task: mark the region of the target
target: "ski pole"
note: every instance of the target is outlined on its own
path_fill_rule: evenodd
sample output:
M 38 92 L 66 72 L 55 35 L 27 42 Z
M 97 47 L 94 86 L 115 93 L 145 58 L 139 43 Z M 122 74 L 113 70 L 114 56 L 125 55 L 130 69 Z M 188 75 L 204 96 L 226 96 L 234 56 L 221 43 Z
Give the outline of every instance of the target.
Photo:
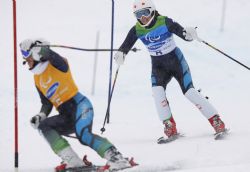
M 89 52 L 94 51 L 118 51 L 118 49 L 112 49 L 114 50 L 110 49 L 93 49 L 81 48 L 69 46 L 63 45 L 51 44 L 53 45 L 35 45 L 38 47 L 42 47 L 46 46 L 60 48 L 64 48 L 77 50 L 84 51 L 91 51 Z M 141 49 L 137 49 L 136 47 L 133 48 L 128 51 L 131 51 L 136 52 L 140 50 Z
M 237 63 L 249 70 L 250 70 L 250 68 L 237 60 L 233 58 L 227 54 L 215 47 L 203 40 L 200 40 L 200 41 L 213 49 L 219 52 L 227 57 Z
M 102 135 L 105 130 L 105 126 L 108 116 L 109 116 L 110 108 L 111 101 L 114 89 L 118 74 L 119 70 L 119 66 L 120 67 L 119 65 L 116 71 L 112 87 L 110 95 L 108 102 L 106 113 L 105 118 L 103 123 L 103 127 L 101 129 Z

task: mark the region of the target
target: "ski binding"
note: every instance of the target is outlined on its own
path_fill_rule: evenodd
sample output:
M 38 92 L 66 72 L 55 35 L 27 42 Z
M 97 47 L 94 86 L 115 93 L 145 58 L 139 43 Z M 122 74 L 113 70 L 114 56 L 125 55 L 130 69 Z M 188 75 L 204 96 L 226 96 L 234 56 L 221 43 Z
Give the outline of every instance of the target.
M 167 137 L 160 137 L 157 141 L 158 144 L 165 144 L 173 141 L 181 137 L 185 137 L 183 136 L 185 135 L 178 133 L 177 134 L 170 137 L 165 138 Z
M 96 172 L 116 172 L 130 168 L 132 168 L 139 165 L 140 164 L 137 164 L 134 160 L 134 158 L 131 158 L 129 161 L 130 166 L 122 168 L 116 169 L 110 169 L 110 166 L 107 164 L 99 168 L 98 169 Z
M 225 129 L 224 131 L 217 133 L 214 134 L 214 139 L 216 140 L 220 140 L 225 138 L 229 133 L 229 129 Z

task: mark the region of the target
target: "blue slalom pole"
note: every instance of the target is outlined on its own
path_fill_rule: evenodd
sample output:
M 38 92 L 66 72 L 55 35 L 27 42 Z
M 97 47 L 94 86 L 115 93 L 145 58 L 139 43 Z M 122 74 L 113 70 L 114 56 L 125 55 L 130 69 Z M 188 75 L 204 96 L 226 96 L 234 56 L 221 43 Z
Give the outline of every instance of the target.
M 112 89 L 111 91 L 112 77 L 112 70 L 113 54 L 113 46 L 114 30 L 114 0 L 112 0 L 112 14 L 111 31 L 111 46 L 110 61 L 110 65 L 109 82 L 109 87 L 108 98 L 108 102 L 105 118 L 103 123 L 103 127 L 101 129 L 102 135 L 105 130 L 105 125 L 107 120 L 107 123 L 109 123 L 110 115 L 110 106 L 112 95 L 114 88 L 116 80 L 118 73 L 119 69 L 118 67 Z
M 111 48 L 110 57 L 110 66 L 109 81 L 109 85 L 108 100 L 107 118 L 107 123 L 109 123 L 110 119 L 110 107 L 111 91 L 112 75 L 112 70 L 113 54 L 113 47 L 114 31 L 114 0 L 112 0 L 112 15 L 111 30 L 111 46 L 110 50 Z

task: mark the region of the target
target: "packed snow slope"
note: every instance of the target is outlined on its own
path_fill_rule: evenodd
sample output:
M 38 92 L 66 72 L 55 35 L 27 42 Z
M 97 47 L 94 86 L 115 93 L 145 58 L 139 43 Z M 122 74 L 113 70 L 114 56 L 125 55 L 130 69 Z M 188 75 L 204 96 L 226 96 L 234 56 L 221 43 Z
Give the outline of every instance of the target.
M 176 43 L 183 52 L 190 67 L 195 87 L 202 90 L 202 94 L 209 97 L 209 101 L 217 108 L 226 125 L 230 130 L 230 135 L 224 140 L 214 141 L 213 136 L 213 129 L 199 111 L 183 96 L 178 84 L 173 78 L 169 84 L 166 92 L 179 132 L 186 136 L 169 144 L 161 145 L 156 144 L 157 139 L 163 135 L 163 126 L 157 115 L 151 91 L 151 83 L 150 79 L 151 67 L 149 53 L 140 41 L 134 45 L 142 51 L 128 53 L 124 66 L 120 67 L 117 81 L 112 99 L 110 115 L 110 123 L 105 126 L 106 130 L 102 136 L 106 137 L 126 156 L 133 156 L 140 166 L 126 171 L 145 171 L 212 172 L 247 172 L 250 167 L 250 117 L 249 113 L 250 97 L 250 72 L 246 69 L 204 44 L 197 42 L 186 42 L 175 36 Z M 100 34 L 98 48 L 110 48 L 111 26 L 111 0 L 93 0 L 89 1 L 77 0 L 72 1 L 60 0 L 23 0 L 17 2 L 17 35 L 18 43 L 27 38 L 45 38 L 52 44 L 59 44 L 84 48 L 96 48 L 96 41 L 98 32 Z M 246 0 L 227 0 L 223 30 L 221 28 L 222 8 L 223 0 L 171 0 L 155 0 L 155 5 L 160 13 L 170 17 L 184 26 L 198 26 L 197 30 L 200 37 L 250 67 L 250 38 L 249 34 L 250 26 L 250 2 Z M 50 172 L 61 160 L 51 151 L 47 143 L 39 133 L 30 126 L 29 119 L 40 111 L 40 101 L 33 82 L 33 76 L 26 66 L 22 66 L 22 58 L 18 48 L 18 101 L 19 123 L 19 172 Z M 1 73 L 0 112 L 1 116 L 0 125 L 0 172 L 10 172 L 14 170 L 14 97 L 13 40 L 12 1 L 1 0 L 0 5 L 0 48 L 1 58 L 0 69 Z M 91 94 L 95 53 L 58 48 L 52 48 L 68 59 L 75 81 L 78 85 L 80 91 L 92 101 L 95 112 L 93 131 L 99 135 L 106 112 L 108 96 L 110 52 L 98 52 L 96 77 L 95 94 Z M 115 1 L 114 47 L 119 48 L 129 30 L 136 22 L 132 12 L 132 6 L 133 0 Z M 81 145 L 76 139 L 67 139 L 80 156 L 87 154 L 89 159 L 95 164 L 105 164 L 104 160 L 88 147 Z M 117 65 L 113 64 L 113 76 Z M 51 115 L 58 113 L 54 109 Z

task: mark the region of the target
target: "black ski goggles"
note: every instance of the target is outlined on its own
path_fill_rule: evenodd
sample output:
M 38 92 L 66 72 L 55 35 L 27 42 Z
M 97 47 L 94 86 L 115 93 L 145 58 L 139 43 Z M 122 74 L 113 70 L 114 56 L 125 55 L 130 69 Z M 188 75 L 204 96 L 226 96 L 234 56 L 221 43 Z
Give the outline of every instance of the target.
M 139 19 L 143 16 L 148 17 L 152 14 L 151 13 L 150 9 L 147 8 L 137 11 L 134 13 L 137 19 Z

